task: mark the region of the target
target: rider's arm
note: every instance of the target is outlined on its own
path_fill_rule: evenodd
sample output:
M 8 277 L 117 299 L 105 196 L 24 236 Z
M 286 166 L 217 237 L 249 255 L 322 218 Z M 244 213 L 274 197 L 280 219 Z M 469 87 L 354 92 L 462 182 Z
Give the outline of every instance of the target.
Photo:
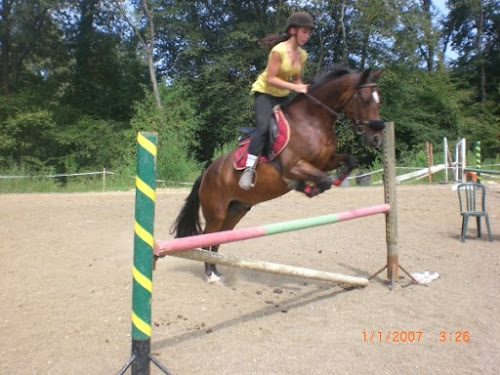
M 299 93 L 307 93 L 307 85 L 302 83 L 300 77 L 295 77 L 292 82 L 288 82 L 282 79 L 277 76 L 281 65 L 281 58 L 278 52 L 272 51 L 269 59 L 267 69 L 267 80 L 270 85 L 278 88 L 290 90 Z
M 299 74 L 293 77 L 292 78 L 291 82 L 295 84 L 303 84 L 301 77 L 301 74 Z

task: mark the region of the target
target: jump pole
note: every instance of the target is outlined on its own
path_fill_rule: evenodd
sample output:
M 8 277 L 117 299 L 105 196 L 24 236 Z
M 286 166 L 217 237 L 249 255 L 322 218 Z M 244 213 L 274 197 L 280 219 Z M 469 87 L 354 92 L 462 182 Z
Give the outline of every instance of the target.
M 390 207 L 387 203 L 349 211 L 302 219 L 248 228 L 236 229 L 162 241 L 156 241 L 153 252 L 157 256 L 169 255 L 210 263 L 271 273 L 288 275 L 305 278 L 363 286 L 368 285 L 369 280 L 365 278 L 350 276 L 306 268 L 268 262 L 238 258 L 198 249 L 197 248 L 219 245 L 225 243 L 266 236 L 340 222 L 377 214 L 390 212 Z
M 170 253 L 167 255 L 203 262 L 228 266 L 232 267 L 257 271 L 291 276 L 309 279 L 340 283 L 361 286 L 368 286 L 369 280 L 365 278 L 352 276 L 300 267 L 268 262 L 252 260 L 225 255 L 205 250 L 195 249 Z
M 219 245 L 225 243 L 260 237 L 309 228 L 355 219 L 380 213 L 385 213 L 389 212 L 391 208 L 389 204 L 381 204 L 338 213 L 271 224 L 248 228 L 243 228 L 179 238 L 163 241 L 157 240 L 153 253 L 157 256 L 171 255 L 171 253 L 203 247 Z

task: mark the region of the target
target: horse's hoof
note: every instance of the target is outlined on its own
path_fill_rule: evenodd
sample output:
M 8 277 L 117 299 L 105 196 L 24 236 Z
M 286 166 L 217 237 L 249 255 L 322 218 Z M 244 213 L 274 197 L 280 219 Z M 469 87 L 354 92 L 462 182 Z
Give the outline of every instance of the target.
M 205 275 L 205 281 L 210 284 L 213 285 L 224 286 L 224 278 L 213 273 L 209 276 Z

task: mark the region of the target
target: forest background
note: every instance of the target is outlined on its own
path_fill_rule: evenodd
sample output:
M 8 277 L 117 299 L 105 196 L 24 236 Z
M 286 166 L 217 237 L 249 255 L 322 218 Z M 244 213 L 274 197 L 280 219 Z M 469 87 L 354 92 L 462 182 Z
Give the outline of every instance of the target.
M 500 2 L 492 0 L 448 0 L 442 13 L 431 0 L 318 0 L 314 1 L 232 0 L 179 1 L 171 0 L 1 0 L 0 59 L 0 175 L 84 172 L 104 168 L 129 176 L 135 175 L 135 141 L 137 130 L 155 131 L 159 133 L 158 179 L 181 181 L 194 178 L 213 157 L 235 146 L 239 127 L 253 125 L 251 84 L 267 63 L 267 53 L 258 42 L 265 34 L 283 32 L 287 16 L 295 10 L 306 10 L 312 15 L 317 25 L 306 47 L 309 56 L 304 81 L 310 81 L 314 75 L 338 63 L 357 69 L 367 68 L 384 69 L 380 84 L 383 118 L 395 122 L 398 164 L 416 165 L 425 158 L 425 141 L 440 145 L 444 136 L 453 141 L 463 136 L 470 142 L 481 141 L 483 157 L 498 160 L 500 135 Z M 363 167 L 369 168 L 379 163 L 380 154 L 362 147 L 342 118 L 336 126 L 341 148 L 355 154 Z

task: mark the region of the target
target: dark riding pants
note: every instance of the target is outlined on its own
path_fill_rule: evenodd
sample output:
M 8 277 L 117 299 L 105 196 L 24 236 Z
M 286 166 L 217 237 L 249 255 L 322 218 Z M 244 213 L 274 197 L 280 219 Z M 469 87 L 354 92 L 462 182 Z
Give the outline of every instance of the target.
M 254 93 L 254 110 L 256 125 L 256 129 L 252 136 L 248 151 L 251 154 L 256 156 L 261 155 L 269 139 L 269 130 L 272 113 L 272 109 L 277 105 L 281 105 L 285 103 L 288 97 L 275 97 L 267 94 L 259 93 Z

